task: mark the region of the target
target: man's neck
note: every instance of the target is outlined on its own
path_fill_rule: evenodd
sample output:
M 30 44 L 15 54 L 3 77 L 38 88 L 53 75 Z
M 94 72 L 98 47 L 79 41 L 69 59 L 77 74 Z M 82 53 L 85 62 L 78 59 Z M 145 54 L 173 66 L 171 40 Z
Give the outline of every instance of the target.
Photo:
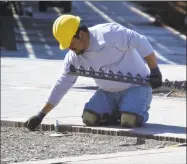
M 88 33 L 90 32 L 86 33 L 85 42 L 85 49 L 87 50 L 89 48 L 90 40 L 90 33 Z

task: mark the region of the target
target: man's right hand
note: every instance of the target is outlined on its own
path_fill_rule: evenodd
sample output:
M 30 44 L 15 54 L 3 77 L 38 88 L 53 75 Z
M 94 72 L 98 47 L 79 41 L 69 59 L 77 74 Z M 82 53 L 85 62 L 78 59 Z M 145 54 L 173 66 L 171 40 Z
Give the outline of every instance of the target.
M 38 125 L 40 125 L 42 121 L 45 116 L 45 114 L 41 112 L 38 113 L 38 114 L 29 118 L 26 122 L 26 126 L 29 130 L 34 131 Z
M 150 78 L 150 83 L 152 88 L 155 89 L 161 86 L 162 84 L 162 75 L 158 66 L 155 68 L 149 70 L 151 71 Z

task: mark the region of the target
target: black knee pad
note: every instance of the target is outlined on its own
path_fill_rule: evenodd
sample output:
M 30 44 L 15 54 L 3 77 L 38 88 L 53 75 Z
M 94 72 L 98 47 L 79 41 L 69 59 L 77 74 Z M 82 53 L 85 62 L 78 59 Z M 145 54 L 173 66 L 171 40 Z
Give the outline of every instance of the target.
M 83 121 L 83 123 L 84 123 L 88 126 L 98 126 L 100 121 L 100 117 L 99 114 L 96 113 L 90 110 L 84 110 L 82 117 Z
M 132 128 L 141 127 L 143 123 L 143 116 L 138 115 L 134 113 L 128 112 L 123 112 L 121 115 L 121 121 L 120 119 L 121 123 L 121 126 L 128 128 Z

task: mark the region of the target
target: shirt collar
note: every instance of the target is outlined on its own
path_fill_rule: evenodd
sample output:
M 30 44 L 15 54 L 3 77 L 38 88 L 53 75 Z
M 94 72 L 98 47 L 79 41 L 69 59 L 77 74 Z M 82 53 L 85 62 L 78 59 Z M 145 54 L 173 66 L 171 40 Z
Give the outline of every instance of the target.
M 93 30 L 89 28 L 90 41 L 88 49 L 87 48 L 86 52 L 94 52 L 104 47 L 105 41 L 103 37 L 103 35 L 102 35 L 97 31 Z

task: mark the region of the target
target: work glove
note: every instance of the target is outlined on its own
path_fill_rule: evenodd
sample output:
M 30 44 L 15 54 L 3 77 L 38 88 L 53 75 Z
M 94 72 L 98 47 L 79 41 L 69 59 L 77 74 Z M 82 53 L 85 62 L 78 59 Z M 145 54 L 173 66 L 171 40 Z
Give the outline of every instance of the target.
M 160 71 L 158 66 L 155 68 L 150 69 L 150 82 L 152 89 L 155 89 L 161 86 L 162 84 L 162 75 Z
M 47 115 L 41 112 L 40 112 L 36 115 L 31 117 L 27 120 L 25 124 L 26 124 L 26 126 L 29 130 L 34 131 L 38 125 L 40 125 L 43 119 L 43 118 Z

